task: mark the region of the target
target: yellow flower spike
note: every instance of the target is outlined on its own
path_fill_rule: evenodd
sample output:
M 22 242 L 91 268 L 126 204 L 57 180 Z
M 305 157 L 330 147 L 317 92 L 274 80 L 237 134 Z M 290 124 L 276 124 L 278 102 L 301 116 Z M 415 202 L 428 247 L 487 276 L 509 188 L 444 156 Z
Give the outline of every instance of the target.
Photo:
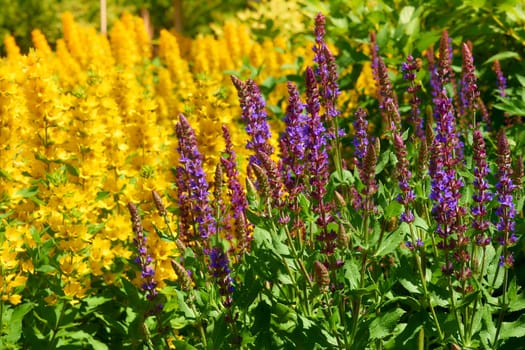
M 31 33 L 32 39 L 33 44 L 35 48 L 41 52 L 44 56 L 48 56 L 52 54 L 52 50 L 48 43 L 46 38 L 44 34 L 38 29 L 34 29 Z
M 182 59 L 176 37 L 166 30 L 161 30 L 159 41 L 159 56 L 164 62 L 172 75 L 172 79 L 179 94 L 186 94 L 187 92 L 194 91 L 193 83 L 193 79 L 190 73 L 188 63 L 187 61 Z
M 71 55 L 79 62 L 81 66 L 85 66 L 87 59 L 84 48 L 81 43 L 81 39 L 79 33 L 79 28 L 72 14 L 68 12 L 64 12 L 61 17 L 63 30 L 64 40 Z
M 10 35 L 6 35 L 3 40 L 5 49 L 6 51 L 8 60 L 16 61 L 20 59 L 21 57 L 20 49 L 16 43 L 14 37 Z

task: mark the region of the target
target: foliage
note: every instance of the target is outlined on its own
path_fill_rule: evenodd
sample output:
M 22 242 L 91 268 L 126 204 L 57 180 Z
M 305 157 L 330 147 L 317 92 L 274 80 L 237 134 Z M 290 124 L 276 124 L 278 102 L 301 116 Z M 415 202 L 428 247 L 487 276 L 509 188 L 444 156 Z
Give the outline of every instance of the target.
M 126 14 L 117 20 L 107 38 L 75 22 L 70 14 L 62 14 L 63 36 L 52 50 L 42 32 L 32 32 L 34 49 L 24 56 L 12 36 L 5 39 L 7 56 L 0 61 L 0 348 L 141 349 L 173 348 L 436 349 L 494 349 L 519 347 L 524 338 L 523 255 L 523 156 L 525 133 L 522 122 L 525 78 L 512 71 L 513 85 L 506 89 L 494 61 L 520 59 L 519 50 L 491 54 L 477 71 L 473 60 L 483 43 L 480 36 L 452 38 L 435 25 L 422 45 L 427 27 L 398 35 L 390 24 L 409 26 L 410 19 L 433 5 L 418 4 L 400 9 L 399 24 L 395 4 L 354 2 L 353 15 L 375 23 L 376 35 L 370 35 L 368 22 L 360 25 L 359 38 L 343 38 L 341 29 L 354 25 L 333 14 L 346 8 L 345 2 L 330 2 L 331 17 L 316 15 L 312 41 L 291 40 L 277 24 L 268 36 L 234 20 L 213 28 L 216 35 L 200 35 L 193 40 L 161 30 L 156 55 L 141 19 Z M 304 2 L 304 13 L 314 12 L 317 2 Z M 329 36 L 334 35 L 335 46 L 325 41 L 325 19 Z M 349 67 L 343 62 L 359 62 L 361 66 Z M 422 54 L 430 46 L 438 54 Z

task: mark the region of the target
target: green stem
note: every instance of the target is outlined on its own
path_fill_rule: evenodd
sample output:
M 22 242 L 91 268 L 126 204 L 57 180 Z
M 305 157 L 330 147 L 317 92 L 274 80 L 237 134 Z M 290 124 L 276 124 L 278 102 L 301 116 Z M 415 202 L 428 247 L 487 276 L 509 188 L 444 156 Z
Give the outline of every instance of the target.
M 503 304 L 499 314 L 496 333 L 494 341 L 494 345 L 496 346 L 498 341 L 504 316 L 505 313 L 507 308 L 507 301 L 508 275 L 508 268 L 504 268 L 504 278 L 503 285 L 502 300 L 502 304 Z M 502 256 L 506 257 L 508 253 L 507 248 L 508 247 L 504 246 L 504 255 Z
M 464 329 L 462 332 L 462 326 L 458 312 L 458 311 L 455 305 L 454 294 L 454 290 L 452 285 L 452 281 L 450 276 L 447 277 L 450 296 L 451 304 L 454 314 L 458 328 L 460 339 L 463 343 L 464 339 Z
M 419 256 L 417 253 L 417 248 L 416 244 L 417 240 L 414 231 L 412 222 L 409 226 L 413 246 L 414 250 L 414 256 L 422 284 L 425 299 L 426 299 L 430 308 L 439 336 L 440 340 L 443 341 L 444 339 L 443 331 L 441 329 L 439 321 L 437 315 L 433 306 L 431 298 L 427 288 L 425 271 L 423 269 L 421 261 Z
M 330 301 L 326 292 L 322 294 L 324 294 L 326 306 L 325 312 L 327 313 L 327 317 L 329 321 L 332 332 L 336 339 L 337 344 L 339 349 L 342 349 L 342 345 L 337 327 L 335 323 L 334 324 L 333 314 L 330 305 Z
M 54 327 L 51 331 L 52 331 L 52 336 L 48 345 L 48 348 L 49 350 L 55 348 L 54 343 L 53 345 L 54 342 L 60 326 L 61 321 L 65 312 L 66 302 L 64 301 L 62 301 L 62 307 L 58 318 Z

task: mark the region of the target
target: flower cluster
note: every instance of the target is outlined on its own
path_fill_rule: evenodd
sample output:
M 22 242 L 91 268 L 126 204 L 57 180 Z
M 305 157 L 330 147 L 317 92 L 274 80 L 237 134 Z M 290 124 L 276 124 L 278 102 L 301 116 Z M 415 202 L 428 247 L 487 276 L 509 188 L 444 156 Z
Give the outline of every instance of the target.
M 233 301 L 232 294 L 234 291 L 234 287 L 233 280 L 231 276 L 231 271 L 229 267 L 229 260 L 227 256 L 224 252 L 221 247 L 213 247 L 209 253 L 210 261 L 209 269 L 211 275 L 214 279 L 218 286 L 220 295 L 226 297 L 223 303 L 224 307 L 230 307 Z
M 486 246 L 491 242 L 491 238 L 485 234 L 489 230 L 490 222 L 487 218 L 487 205 L 492 199 L 492 195 L 487 178 L 489 171 L 489 169 L 486 158 L 485 143 L 481 130 L 476 129 L 473 134 L 473 142 L 474 152 L 473 157 L 475 165 L 473 172 L 474 177 L 473 186 L 476 191 L 472 196 L 474 203 L 471 208 L 471 212 L 474 218 L 471 226 L 479 233 L 476 236 L 476 243 L 481 246 Z
M 497 145 L 498 157 L 497 162 L 498 166 L 496 190 L 499 205 L 496 210 L 498 220 L 496 227 L 500 233 L 498 241 L 504 248 L 508 248 L 517 242 L 517 237 L 514 232 L 514 218 L 516 214 L 516 210 L 513 201 L 513 193 L 515 187 L 512 181 L 512 166 L 510 154 L 510 149 L 507 138 L 503 129 L 498 134 L 498 141 Z M 504 249 L 504 253 L 501 258 L 500 265 L 512 266 L 512 257 L 508 250 Z
M 128 207 L 131 217 L 133 231 L 135 235 L 133 241 L 138 252 L 138 254 L 135 259 L 135 262 L 139 267 L 141 271 L 141 277 L 142 281 L 141 288 L 146 294 L 147 299 L 151 301 L 158 295 L 157 286 L 157 282 L 155 279 L 155 271 L 153 267 L 153 260 L 151 256 L 148 252 L 146 244 L 147 238 L 144 233 L 139 213 L 137 208 L 132 202 L 128 203 Z
M 204 172 L 202 166 L 202 156 L 198 150 L 194 131 L 191 127 L 187 119 L 181 114 L 175 128 L 179 143 L 177 150 L 180 155 L 179 161 L 181 165 L 177 166 L 176 171 L 176 179 L 179 204 L 181 212 L 181 239 L 185 242 L 200 239 L 204 242 L 210 236 L 215 232 L 215 221 L 208 201 L 209 191 L 209 186 Z M 198 223 L 197 233 L 191 231 L 194 222 Z
M 337 66 L 333 55 L 324 40 L 325 33 L 325 18 L 322 13 L 318 13 L 315 20 L 315 43 L 313 50 L 315 54 L 314 62 L 318 64 L 314 74 L 318 77 L 319 87 L 319 93 L 321 98 L 322 104 L 326 111 L 326 115 L 323 117 L 323 121 L 327 121 L 339 115 L 336 104 L 336 101 L 339 94 Z
M 407 157 L 407 150 L 401 135 L 397 131 L 394 135 L 394 148 L 397 159 L 397 165 L 396 169 L 400 188 L 402 192 L 397 198 L 397 201 L 404 205 L 405 211 L 401 215 L 401 221 L 409 223 L 414 221 L 414 215 L 412 211 L 409 207 L 415 198 L 415 194 L 411 188 L 409 183 L 411 179 L 412 175 L 409 169 L 408 170 L 409 164 Z
M 289 99 L 284 120 L 286 127 L 285 132 L 281 138 L 280 142 L 282 175 L 287 189 L 292 198 L 304 190 L 304 176 L 305 168 L 304 163 L 307 150 L 307 115 L 304 113 L 306 105 L 301 101 L 297 87 L 289 81 L 288 86 Z
M 416 59 L 410 54 L 400 68 L 403 73 L 403 79 L 407 81 L 409 85 L 406 90 L 410 97 L 411 114 L 409 120 L 413 128 L 415 136 L 419 139 L 424 138 L 424 132 L 423 119 L 420 115 L 421 113 L 420 109 L 421 99 L 417 96 L 421 89 L 421 85 L 415 82 L 416 74 L 421 68 L 420 60 Z

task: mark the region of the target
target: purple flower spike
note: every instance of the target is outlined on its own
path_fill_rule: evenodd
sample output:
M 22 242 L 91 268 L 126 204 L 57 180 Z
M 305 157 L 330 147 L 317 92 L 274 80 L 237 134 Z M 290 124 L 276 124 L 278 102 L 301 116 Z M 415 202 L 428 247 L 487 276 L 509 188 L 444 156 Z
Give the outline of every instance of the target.
M 415 134 L 418 139 L 423 139 L 425 136 L 423 123 L 423 119 L 420 115 L 420 107 L 421 101 L 417 94 L 421 90 L 421 86 L 415 82 L 416 74 L 420 68 L 420 61 L 413 58 L 410 54 L 407 58 L 406 62 L 403 63 L 401 69 L 403 73 L 403 79 L 409 82 L 409 87 L 408 85 L 407 91 L 410 96 L 411 113 L 410 122 L 412 125 Z
M 411 188 L 409 183 L 411 179 L 411 173 L 408 169 L 409 163 L 408 163 L 406 146 L 400 134 L 396 132 L 394 135 L 394 148 L 397 159 L 397 166 L 396 166 L 399 184 L 401 191 L 401 193 L 397 199 L 404 206 L 405 210 L 401 216 L 401 220 L 408 223 L 412 222 L 414 220 L 414 216 L 409 207 L 415 198 L 415 195 Z
M 250 164 L 254 163 L 260 166 L 262 162 L 257 153 L 267 154 L 270 158 L 274 151 L 269 142 L 271 138 L 271 132 L 267 121 L 266 104 L 258 86 L 253 80 L 249 79 L 245 82 L 243 82 L 235 76 L 231 76 L 232 81 L 237 90 L 242 112 L 242 118 L 246 125 L 246 130 L 251 139 L 247 143 L 246 148 L 255 152 L 250 158 Z
M 378 68 L 378 97 L 380 110 L 383 117 L 388 126 L 387 127 L 389 131 L 399 130 L 401 126 L 401 120 L 398 105 L 397 98 L 394 93 L 391 82 L 389 77 L 387 68 L 382 58 L 378 56 L 377 60 Z
M 184 215 L 188 215 L 188 217 L 181 218 L 186 226 L 182 233 L 187 234 L 187 237 L 181 235 L 181 239 L 185 242 L 192 240 L 200 239 L 204 240 L 214 233 L 216 225 L 209 202 L 209 186 L 202 165 L 203 157 L 198 149 L 195 134 L 187 119 L 181 114 L 178 122 L 175 127 L 179 145 L 177 149 L 180 155 L 180 165 L 176 167 L 177 185 L 179 205 Z M 198 232 L 192 232 L 191 227 L 198 223 Z M 188 221 L 190 217 L 194 221 Z
M 471 50 L 467 44 L 463 42 L 462 49 L 462 67 L 461 92 L 462 105 L 465 110 L 475 109 L 477 106 L 477 100 L 479 96 L 479 93 L 477 85 L 477 79 L 475 75 L 475 70 L 474 61 Z
M 486 217 L 487 213 L 486 204 L 490 202 L 492 198 L 489 184 L 486 178 L 489 172 L 489 168 L 486 159 L 485 142 L 482 134 L 480 130 L 475 130 L 473 134 L 473 142 L 474 152 L 473 156 L 475 165 L 474 172 L 474 179 L 473 184 L 475 191 L 472 197 L 475 204 L 471 208 L 471 212 L 474 217 L 472 225 L 475 230 L 479 232 L 481 236 L 477 236 L 476 241 L 478 244 L 483 246 L 486 241 L 486 237 L 483 236 L 483 233 L 488 231 L 490 224 Z
M 496 73 L 498 89 L 501 97 L 506 97 L 506 94 L 507 80 L 502 71 L 501 68 L 500 62 L 497 60 L 495 60 L 492 67 L 493 71 Z
M 229 265 L 230 263 L 228 257 L 220 247 L 215 247 L 209 252 L 210 261 L 209 270 L 211 275 L 214 279 L 219 288 L 219 294 L 225 297 L 225 300 L 223 304 L 226 307 L 230 307 L 233 302 L 232 295 L 234 291 L 234 287 L 233 280 L 231 276 L 231 271 Z
M 305 168 L 304 164 L 308 139 L 307 115 L 304 113 L 306 105 L 301 101 L 297 87 L 289 81 L 288 85 L 289 99 L 284 120 L 286 125 L 286 129 L 280 141 L 281 151 L 282 155 L 281 170 L 286 188 L 293 198 L 303 190 L 304 186 L 304 174 Z
M 127 206 L 131 216 L 132 226 L 135 236 L 133 241 L 139 255 L 134 260 L 138 265 L 141 271 L 141 276 L 142 282 L 141 289 L 145 294 L 147 299 L 151 301 L 158 295 L 157 286 L 157 282 L 155 279 L 155 271 L 153 268 L 153 259 L 149 254 L 146 245 L 147 237 L 144 235 L 143 228 L 138 210 L 134 204 L 130 202 Z
M 314 61 L 318 64 L 315 72 L 316 77 L 318 78 L 321 102 L 327 114 L 323 115 L 323 121 L 325 122 L 339 115 L 339 113 L 336 107 L 336 100 L 339 94 L 337 66 L 333 55 L 327 46 L 324 40 L 325 32 L 325 18 L 322 13 L 318 13 L 315 20 L 315 44 L 313 48 L 315 54 Z
M 360 108 L 354 114 L 356 119 L 353 124 L 354 126 L 355 135 L 353 140 L 354 148 L 354 162 L 357 167 L 360 174 L 364 171 L 363 166 L 363 160 L 367 150 L 368 144 L 368 122 L 366 118 L 366 111 Z M 364 175 L 360 175 L 361 179 Z
M 236 155 L 233 149 L 233 145 L 231 140 L 231 136 L 227 127 L 224 125 L 222 126 L 224 139 L 226 144 L 225 151 L 226 157 L 221 157 L 221 163 L 224 168 L 226 176 L 228 180 L 228 188 L 230 192 L 234 218 L 236 223 L 236 230 L 238 243 L 240 250 L 247 248 L 251 239 L 251 233 L 253 229 L 253 225 L 247 220 L 245 213 L 248 204 L 247 199 L 239 180 L 239 174 L 237 168 L 237 164 Z
M 516 210 L 513 201 L 513 192 L 515 188 L 512 179 L 513 170 L 512 169 L 510 149 L 507 138 L 503 129 L 502 128 L 498 134 L 498 141 L 497 148 L 498 154 L 497 161 L 498 167 L 496 188 L 499 205 L 495 212 L 498 218 L 496 226 L 501 233 L 498 241 L 505 247 L 511 247 L 517 240 L 514 234 L 514 218 L 516 214 Z M 508 259 L 506 255 L 504 259 Z M 507 250 L 504 251 L 508 254 Z
M 308 172 L 310 176 L 310 183 L 312 190 L 312 196 L 318 202 L 322 201 L 325 194 L 329 176 L 329 164 L 327 150 L 327 143 L 325 129 L 319 115 L 320 106 L 319 103 L 319 95 L 313 71 L 309 66 L 306 71 L 307 104 L 306 108 L 309 114 L 307 147 L 308 151 L 307 161 Z

